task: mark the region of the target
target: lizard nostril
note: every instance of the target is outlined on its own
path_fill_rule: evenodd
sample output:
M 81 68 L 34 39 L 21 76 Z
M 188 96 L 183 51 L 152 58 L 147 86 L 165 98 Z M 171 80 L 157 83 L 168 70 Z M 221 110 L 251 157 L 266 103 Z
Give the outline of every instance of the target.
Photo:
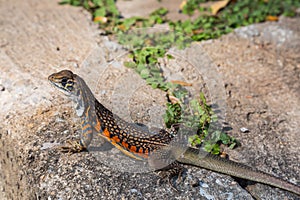
M 51 76 L 48 76 L 48 80 L 51 81 L 53 80 L 53 75 L 49 75 Z

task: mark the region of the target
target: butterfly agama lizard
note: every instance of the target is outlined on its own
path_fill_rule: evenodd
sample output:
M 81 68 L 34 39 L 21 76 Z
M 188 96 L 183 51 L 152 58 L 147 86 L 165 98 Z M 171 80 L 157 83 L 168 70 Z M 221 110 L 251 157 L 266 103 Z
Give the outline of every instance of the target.
M 82 132 L 80 141 L 72 141 L 67 148 L 73 152 L 79 152 L 88 148 L 92 140 L 93 136 L 98 135 L 104 138 L 120 150 L 127 155 L 137 159 L 149 159 L 149 163 L 155 166 L 155 161 L 150 160 L 150 156 L 160 149 L 168 146 L 173 137 L 173 134 L 163 130 L 154 135 L 148 133 L 145 129 L 127 122 L 123 120 L 106 108 L 96 99 L 83 79 L 77 75 L 68 70 L 63 70 L 48 77 L 49 81 L 58 89 L 70 97 L 76 104 L 76 113 L 81 119 Z M 209 154 L 200 149 L 189 147 L 183 150 L 182 147 L 172 148 L 173 153 L 178 155 L 175 161 L 168 166 L 161 169 L 157 169 L 158 172 L 163 172 L 166 170 L 171 170 L 170 174 L 180 173 L 181 171 L 177 164 L 173 165 L 175 163 L 182 163 L 200 167 L 236 177 L 266 184 L 280 188 L 291 192 L 300 195 L 300 187 L 291 183 L 282 180 L 266 173 L 215 155 Z M 169 176 L 169 173 L 162 173 L 163 177 Z

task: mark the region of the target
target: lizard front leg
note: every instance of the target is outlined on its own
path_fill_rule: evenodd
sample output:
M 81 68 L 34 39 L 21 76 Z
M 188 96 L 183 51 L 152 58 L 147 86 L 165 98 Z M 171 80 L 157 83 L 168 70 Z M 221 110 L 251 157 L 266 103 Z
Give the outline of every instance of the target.
M 79 153 L 83 151 L 86 151 L 87 149 L 81 142 L 81 140 L 67 140 L 66 144 L 59 146 L 60 151 L 64 153 Z
M 65 145 L 60 146 L 60 150 L 65 153 L 78 153 L 84 151 L 86 151 L 88 146 L 89 146 L 93 138 L 94 133 L 97 134 L 95 133 L 99 130 L 95 130 L 98 128 L 97 123 L 92 124 L 91 120 L 88 119 L 88 117 L 81 117 L 81 127 L 82 131 L 80 136 L 80 140 L 68 140 Z

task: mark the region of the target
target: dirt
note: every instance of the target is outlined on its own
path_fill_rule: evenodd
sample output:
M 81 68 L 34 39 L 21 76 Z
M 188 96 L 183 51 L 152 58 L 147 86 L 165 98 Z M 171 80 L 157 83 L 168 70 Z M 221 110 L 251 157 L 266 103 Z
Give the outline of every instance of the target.
M 102 103 L 127 120 L 133 122 L 140 122 L 150 125 L 163 126 L 161 114 L 166 103 L 166 94 L 159 90 L 153 90 L 131 70 L 123 66 L 121 61 L 126 58 L 126 51 L 116 43 L 101 35 L 96 25 L 92 23 L 90 14 L 79 8 L 58 5 L 56 1 L 41 1 L 36 0 L 13 2 L 1 0 L 0 33 L 0 89 L 1 105 L 0 160 L 1 174 L 0 185 L 0 199 L 229 199 L 252 199 L 251 195 L 240 185 L 240 181 L 227 176 L 194 167 L 186 166 L 183 181 L 177 185 L 180 192 L 176 192 L 166 183 L 157 184 L 158 178 L 151 173 L 129 173 L 112 167 L 110 158 L 117 156 L 118 152 L 113 149 L 108 150 L 108 156 L 103 158 L 87 152 L 69 155 L 47 147 L 71 139 L 78 138 L 80 127 L 71 102 L 51 87 L 47 80 L 47 76 L 62 69 L 70 69 L 84 77 Z M 229 134 L 237 138 L 242 145 L 233 150 L 224 149 L 231 159 L 249 165 L 298 185 L 300 181 L 299 151 L 300 103 L 300 18 L 282 18 L 277 22 L 268 22 L 241 28 L 219 39 L 202 42 L 198 44 L 201 50 L 193 56 L 199 58 L 203 66 L 213 67 L 215 77 L 220 78 L 218 84 L 223 86 L 224 93 L 223 97 L 226 101 L 226 116 L 224 123 Z M 200 79 L 195 71 L 189 69 L 188 63 L 179 61 L 168 68 L 164 68 L 172 78 L 182 78 L 200 87 L 204 84 L 212 81 L 208 80 L 209 75 L 200 70 Z M 251 189 L 253 195 L 262 199 L 298 199 L 295 195 L 266 185 L 255 184 Z M 156 3 L 146 6 L 135 1 L 118 1 L 118 6 L 124 15 L 150 12 L 151 6 L 156 7 Z M 170 4 L 174 19 L 180 18 L 177 9 L 177 4 Z M 248 128 L 248 132 L 242 132 L 240 128 Z M 218 91 L 210 90 L 212 96 Z

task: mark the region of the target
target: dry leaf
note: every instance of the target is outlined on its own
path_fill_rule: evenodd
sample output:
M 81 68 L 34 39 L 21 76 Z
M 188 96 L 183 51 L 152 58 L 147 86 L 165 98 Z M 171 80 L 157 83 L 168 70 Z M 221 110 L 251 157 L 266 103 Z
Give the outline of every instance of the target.
M 122 24 L 120 25 L 118 25 L 118 29 L 122 30 L 123 31 L 127 30 L 126 29 L 126 27 Z
M 223 151 L 222 153 L 221 151 L 220 157 L 224 158 L 228 158 L 228 154 L 227 153 Z
M 174 96 L 170 95 L 168 97 L 172 104 L 180 103 L 180 100 Z
M 192 84 L 191 83 L 183 82 L 185 81 L 175 80 L 171 80 L 172 83 L 184 86 L 192 86 Z
M 191 31 L 194 33 L 192 34 L 199 34 L 205 31 L 202 29 L 199 29 Z
M 96 22 L 106 23 L 108 21 L 107 17 L 100 16 L 96 16 L 98 17 L 95 17 L 93 21 Z
M 221 1 L 215 2 L 215 3 L 211 5 L 211 11 L 213 15 L 216 15 L 220 9 L 224 8 L 230 1 L 231 0 L 223 0 Z
M 188 0 L 183 0 L 179 7 L 180 9 L 181 11 L 185 5 L 186 5 L 187 1 Z
M 280 19 L 276 16 L 272 16 L 270 15 L 266 17 L 266 20 L 269 21 L 277 21 Z

